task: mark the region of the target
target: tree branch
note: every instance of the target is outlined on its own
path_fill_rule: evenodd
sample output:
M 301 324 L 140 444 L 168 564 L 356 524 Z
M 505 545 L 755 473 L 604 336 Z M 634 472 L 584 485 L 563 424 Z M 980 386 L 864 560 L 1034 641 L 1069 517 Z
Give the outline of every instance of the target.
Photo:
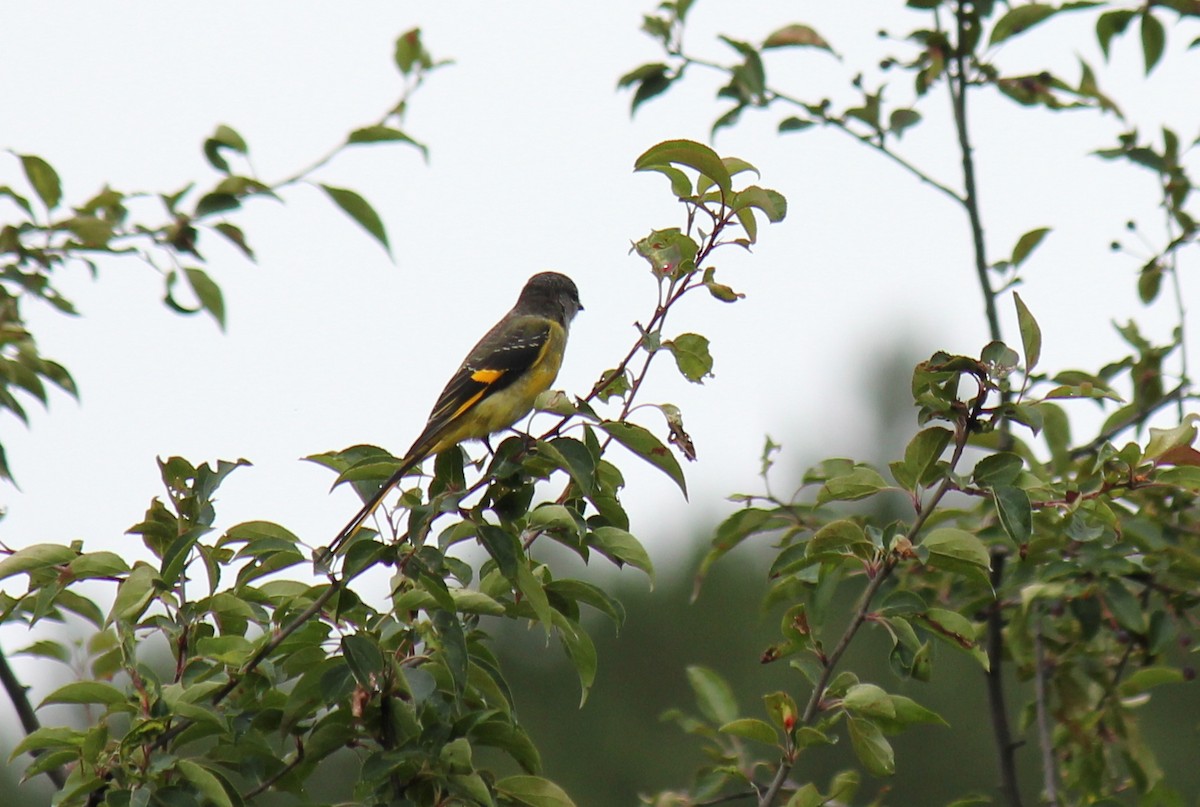
M 870 612 L 870 607 L 875 596 L 899 563 L 899 556 L 892 554 L 887 558 L 863 591 L 850 622 L 832 651 L 823 659 L 823 668 L 797 726 L 811 725 L 818 715 L 822 698 L 837 665 Z M 929 500 L 922 508 L 904 537 L 912 544 L 941 500 L 952 487 L 953 472 L 961 458 L 973 423 L 982 404 L 982 389 L 970 414 L 957 424 L 954 448 L 945 477 Z M 759 801 L 759 807 L 772 807 L 796 762 L 794 757 L 782 760 L 774 778 Z
M 1039 610 L 1037 614 L 1034 635 L 1035 662 L 1036 666 L 1034 679 L 1035 693 L 1036 722 L 1043 774 L 1044 797 L 1047 802 L 1055 805 L 1059 803 L 1058 796 L 1055 758 L 1047 711 L 1046 681 L 1047 665 L 1045 661 L 1042 628 L 1042 618 Z
M 991 340 L 1000 341 L 1002 334 L 995 302 L 995 293 L 990 284 L 974 164 L 967 119 L 967 61 L 963 46 L 966 37 L 966 12 L 961 1 L 954 7 L 957 32 L 953 61 L 956 67 L 948 82 L 962 163 L 965 196 L 962 202 L 967 212 L 971 227 L 977 277 L 984 297 L 985 309 Z
M 32 706 L 27 697 L 28 688 L 19 681 L 7 661 L 1 649 L 0 652 L 0 681 L 14 706 L 26 736 L 40 729 L 40 723 Z M 54 767 L 44 772 L 61 791 L 66 781 L 66 777 L 61 767 Z M 30 755 L 37 757 L 41 751 L 33 751 Z
M 1003 687 L 1003 635 L 1004 619 L 1001 599 L 997 593 L 997 599 L 989 610 L 987 621 L 987 639 L 986 650 L 989 666 L 986 676 L 987 692 L 997 756 L 1001 794 L 1009 807 L 1022 807 L 1015 763 L 1015 751 L 1019 744 L 1013 742 Z M 1007 553 L 1001 550 L 992 550 L 990 580 L 993 590 L 998 592 L 1002 582 Z

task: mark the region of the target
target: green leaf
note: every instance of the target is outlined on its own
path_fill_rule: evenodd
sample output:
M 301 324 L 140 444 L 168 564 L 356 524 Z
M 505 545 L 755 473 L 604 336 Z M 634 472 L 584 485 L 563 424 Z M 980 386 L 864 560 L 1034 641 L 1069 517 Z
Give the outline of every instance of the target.
M 639 156 L 635 162 L 635 171 L 658 171 L 660 166 L 679 164 L 695 169 L 702 175 L 708 178 L 727 196 L 731 193 L 731 175 L 723 162 L 716 152 L 707 146 L 690 140 L 670 140 L 655 145 Z
M 833 52 L 827 41 L 812 27 L 802 24 L 790 24 L 774 31 L 767 37 L 762 46 L 763 50 L 768 49 L 786 47 L 812 47 Z
M 1162 666 L 1151 666 L 1138 669 L 1120 684 L 1120 692 L 1123 697 L 1131 697 L 1142 693 L 1152 688 L 1166 684 L 1182 683 L 1186 680 L 1181 670 L 1175 668 Z
M 618 565 L 628 564 L 645 572 L 653 583 L 655 575 L 652 563 L 643 546 L 632 534 L 622 529 L 611 526 L 599 526 L 591 534 L 591 543 L 599 551 Z
M 113 705 L 125 702 L 129 698 L 124 692 L 109 684 L 97 681 L 82 681 L 64 685 L 46 696 L 38 707 L 50 704 L 98 704 Z
M 930 470 L 934 467 L 952 438 L 952 431 L 942 427 L 931 427 L 918 432 L 907 445 L 903 465 L 912 476 L 912 484 L 917 485 L 926 485 L 933 481 L 929 478 Z
M 842 705 L 848 710 L 862 716 L 892 718 L 896 717 L 896 710 L 888 693 L 878 686 L 871 684 L 856 684 L 848 689 L 842 700 Z
M 736 719 L 738 710 L 732 689 L 722 677 L 710 669 L 700 666 L 689 666 L 686 671 L 689 682 L 696 696 L 697 705 L 701 713 L 709 720 L 718 725 L 726 724 Z
M 69 547 L 57 544 L 36 544 L 17 551 L 0 562 L 0 580 L 18 574 L 30 572 L 49 567 L 67 564 L 79 557 L 79 552 Z
M 1061 10 L 1050 5 L 1034 3 L 1013 7 L 999 19 L 993 28 L 989 41 L 989 46 L 993 46 L 1011 37 L 1019 34 L 1043 21 Z
M 351 634 L 343 637 L 341 641 L 343 654 L 351 671 L 361 686 L 371 691 L 379 685 L 385 666 L 383 656 L 377 643 L 373 638 L 360 634 Z
M 998 485 L 1008 485 L 1014 482 L 1024 468 L 1024 461 L 1020 455 L 1010 452 L 1001 452 L 983 457 L 976 465 L 972 472 L 972 477 L 976 485 L 980 487 L 988 488 Z
M 816 499 L 818 505 L 833 501 L 849 501 L 863 499 L 888 488 L 888 484 L 878 472 L 868 466 L 855 466 L 851 472 L 829 479 L 820 490 Z
M 598 424 L 601 429 L 610 435 L 617 441 L 635 454 L 661 470 L 675 482 L 686 498 L 687 494 L 686 481 L 680 465 L 672 452 L 657 439 L 650 431 L 639 425 L 627 422 L 607 421 Z
M 1164 26 L 1146 7 L 1141 16 L 1140 32 L 1145 66 L 1145 71 L 1147 75 L 1153 70 L 1160 60 L 1164 52 L 1166 36 Z
M 861 526 L 851 520 L 840 520 L 828 524 L 820 528 L 807 543 L 806 557 L 813 558 L 825 555 L 847 555 L 860 556 L 864 553 L 874 553 L 875 546 L 866 535 Z
M 973 534 L 961 529 L 953 528 L 939 528 L 929 533 L 920 545 L 929 552 L 929 565 L 955 572 L 966 573 L 987 584 L 988 580 L 986 573 L 990 568 L 990 556 L 984 544 Z
M 789 116 L 778 123 L 778 130 L 780 133 L 797 131 L 801 131 L 815 126 L 816 122 L 812 120 L 803 119 L 793 116 Z
M 365 144 L 387 142 L 397 142 L 409 144 L 420 150 L 423 156 L 428 160 L 428 148 L 423 144 L 413 139 L 402 131 L 385 125 L 373 125 L 352 131 L 347 139 L 347 144 Z
M 719 732 L 732 735 L 764 744 L 778 747 L 780 740 L 777 730 L 764 721 L 751 718 L 743 718 L 730 721 L 720 726 Z
M 203 309 L 208 310 L 223 331 L 225 327 L 225 310 L 222 293 L 219 287 L 209 276 L 205 271 L 197 268 L 187 267 L 184 271 L 185 276 L 193 292 L 199 301 Z
M 875 776 L 889 776 L 895 773 L 894 751 L 878 726 L 873 722 L 864 718 L 850 717 L 848 721 L 848 728 L 852 744 L 856 754 L 868 772 Z
M 1014 298 L 1025 359 L 1026 374 L 1030 372 L 1036 365 L 1040 357 L 1041 343 L 1042 339 L 1039 325 L 1018 294 L 1014 293 Z
M 922 118 L 920 114 L 916 110 L 904 108 L 900 108 L 892 111 L 889 115 L 889 130 L 894 133 L 897 137 L 901 137 L 904 131 L 920 122 Z
M 155 592 L 156 584 L 160 582 L 159 573 L 152 567 L 143 563 L 138 563 L 118 587 L 115 599 L 106 622 L 110 624 L 116 620 L 136 622 L 147 607 Z
M 1030 500 L 1025 490 L 1010 485 L 998 485 L 993 488 L 993 495 L 1000 521 L 1008 535 L 1019 545 L 1027 543 L 1031 537 L 1032 525 L 1032 513 Z
M 215 774 L 196 762 L 189 759 L 179 759 L 175 765 L 178 770 L 189 783 L 194 786 L 200 795 L 219 807 L 233 807 L 233 802 L 219 779 Z
M 704 336 L 692 333 L 685 333 L 662 343 L 662 347 L 671 351 L 675 358 L 678 368 L 685 378 L 694 383 L 701 383 L 705 377 L 712 375 L 713 360 L 709 352 L 709 340 Z
M 1022 235 L 1015 246 L 1009 260 L 1014 267 L 1021 265 L 1040 244 L 1044 238 L 1051 230 L 1045 227 L 1032 230 Z M 1018 301 L 1018 311 L 1024 307 Z
M 1132 10 L 1120 9 L 1101 14 L 1097 20 L 1096 27 L 1097 40 L 1100 45 L 1106 61 L 1109 57 L 1109 50 L 1111 39 L 1117 34 L 1124 33 L 1136 12 Z
M 40 157 L 33 155 L 19 155 L 27 179 L 48 210 L 52 210 L 57 207 L 62 197 L 61 183 L 58 174 L 52 166 Z
M 390 247 L 384 224 L 372 206 L 360 195 L 354 191 L 322 184 L 320 186 L 339 207 L 379 242 L 390 255 Z
M 505 778 L 495 783 L 496 791 L 501 795 L 529 807 L 575 807 L 574 803 L 561 788 L 548 780 L 536 776 L 520 775 Z
M 548 634 L 554 625 L 553 611 L 542 583 L 529 567 L 529 561 L 523 558 L 517 565 L 517 584 L 526 601 L 532 608 L 537 618 L 543 625 Z

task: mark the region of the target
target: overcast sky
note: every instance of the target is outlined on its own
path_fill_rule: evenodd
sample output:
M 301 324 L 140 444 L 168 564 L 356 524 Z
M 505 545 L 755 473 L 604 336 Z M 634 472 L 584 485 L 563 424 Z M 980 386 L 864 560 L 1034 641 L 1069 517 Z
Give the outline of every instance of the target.
M 68 203 L 80 203 L 102 187 L 163 192 L 216 181 L 199 148 L 218 122 L 234 126 L 249 142 L 255 171 L 268 182 L 290 174 L 390 107 L 401 86 L 390 57 L 397 33 L 421 25 L 429 50 L 455 63 L 435 73 L 413 99 L 406 129 L 431 147 L 429 164 L 411 147 L 369 147 L 344 155 L 319 173 L 320 181 L 357 190 L 377 207 L 391 236 L 395 262 L 313 187 L 290 187 L 283 205 L 257 200 L 235 216 L 260 258 L 256 266 L 210 238 L 201 245 L 226 296 L 229 326 L 223 335 L 207 317 L 179 318 L 160 305 L 161 278 L 134 261 L 103 261 L 98 281 L 77 267 L 56 280 L 84 315 L 73 320 L 30 304 L 24 309 L 43 352 L 67 365 L 80 385 L 81 402 L 56 394 L 47 414 L 33 406 L 29 431 L 6 415 L 0 431 L 21 490 L 4 487 L 0 539 L 11 546 L 74 540 L 142 557 L 140 540 L 122 534 L 161 490 L 154 458 L 178 453 L 195 462 L 245 457 L 255 464 L 226 480 L 217 509 L 220 526 L 258 518 L 281 522 L 313 545 L 326 543 L 357 506 L 349 490 L 326 495 L 332 475 L 298 457 L 370 442 L 400 453 L 412 442 L 450 371 L 535 271 L 556 268 L 577 280 L 586 309 L 576 322 L 558 387 L 580 395 L 625 352 L 654 304 L 653 282 L 629 241 L 683 221 L 662 177 L 630 173 L 636 155 L 664 138 L 707 138 L 717 77 L 700 75 L 629 119 L 629 96 L 614 89 L 620 74 L 661 54 L 637 26 L 652 2 L 598 3 L 31 3 L 6 5 L 0 63 L 0 146 L 50 160 L 63 178 Z M 682 380 L 664 356 L 644 395 L 680 406 L 701 460 L 687 467 L 693 501 L 686 503 L 665 476 L 626 461 L 633 529 L 663 566 L 703 523 L 731 508 L 723 496 L 753 489 L 764 433 L 785 444 L 785 464 L 830 455 L 873 455 L 880 362 L 894 362 L 895 396 L 905 396 L 911 363 L 939 349 L 975 355 L 988 339 L 962 212 L 879 157 L 830 130 L 776 136 L 783 110 L 752 115 L 716 140 L 719 153 L 749 159 L 791 202 L 786 223 L 762 229 L 754 254 L 718 253 L 719 277 L 748 296 L 730 307 L 696 295 L 670 324 L 668 334 L 695 330 L 711 337 L 716 376 L 700 387 Z M 1175 323 L 1171 304 L 1145 309 L 1135 300 L 1136 259 L 1107 250 L 1131 214 L 1159 234 L 1151 176 L 1087 156 L 1129 125 L 1088 112 L 1054 116 L 992 99 L 973 108 L 990 258 L 1006 257 L 1020 233 L 1042 225 L 1056 228 L 1027 268 L 1021 294 L 1043 325 L 1045 368 L 1095 368 L 1120 348 L 1110 322 L 1136 316 L 1151 337 L 1163 340 Z M 862 23 L 881 3 L 743 3 L 697 2 L 690 42 L 699 53 L 726 58 L 715 32 L 755 41 L 787 22 L 814 24 L 846 58 L 796 51 L 770 55 L 771 80 L 804 97 L 841 96 L 855 70 L 878 61 L 877 27 L 906 31 L 908 15 Z M 1164 66 L 1143 83 L 1136 36 L 1117 41 L 1106 69 L 1082 17 L 1009 45 L 999 61 L 1019 74 L 1049 66 L 1076 81 L 1076 53 L 1087 59 L 1143 132 L 1166 120 L 1190 143 L 1200 125 L 1194 94 L 1199 53 L 1173 41 Z M 949 184 L 958 185 L 944 96 L 902 143 L 910 157 Z M 16 158 L 0 155 L 0 185 L 22 182 Z M 1018 344 L 1011 298 L 1002 300 L 1009 343 Z M 900 76 L 887 98 L 903 102 L 912 92 Z

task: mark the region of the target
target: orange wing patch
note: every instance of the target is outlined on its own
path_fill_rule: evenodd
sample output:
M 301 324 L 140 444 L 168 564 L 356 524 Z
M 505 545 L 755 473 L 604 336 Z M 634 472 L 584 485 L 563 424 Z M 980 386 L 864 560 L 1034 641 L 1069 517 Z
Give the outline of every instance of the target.
M 489 385 L 495 382 L 505 374 L 506 370 L 488 369 L 480 369 L 472 372 L 470 377 L 473 381 L 484 384 Z

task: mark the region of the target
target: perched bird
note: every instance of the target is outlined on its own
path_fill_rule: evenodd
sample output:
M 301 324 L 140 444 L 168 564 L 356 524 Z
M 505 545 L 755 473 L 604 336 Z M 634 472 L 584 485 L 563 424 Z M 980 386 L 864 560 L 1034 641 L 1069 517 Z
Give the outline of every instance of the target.
M 567 276 L 553 271 L 533 275 L 523 288 L 515 305 L 478 341 L 439 395 L 423 431 L 406 453 L 398 469 L 343 528 L 323 554 L 326 560 L 357 530 L 404 475 L 426 458 L 470 439 L 483 439 L 507 428 L 531 411 L 536 397 L 553 383 L 561 366 L 571 321 L 582 308 L 576 284 Z

